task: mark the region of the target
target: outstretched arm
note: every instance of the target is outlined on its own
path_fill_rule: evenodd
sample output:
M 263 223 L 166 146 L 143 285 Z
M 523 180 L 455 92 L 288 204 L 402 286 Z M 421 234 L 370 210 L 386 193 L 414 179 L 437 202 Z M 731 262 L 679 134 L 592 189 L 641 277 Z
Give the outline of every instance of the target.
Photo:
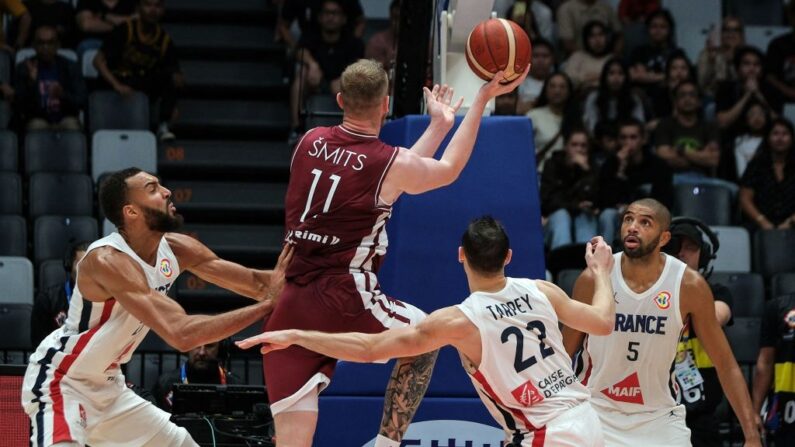
M 585 273 L 590 276 L 595 288 L 591 305 L 576 300 L 572 300 L 556 285 L 543 281 L 537 281 L 539 288 L 548 298 L 552 304 L 561 322 L 568 328 L 596 335 L 608 335 L 613 331 L 615 318 L 615 304 L 610 276 L 613 265 L 613 259 L 611 247 L 600 237 L 595 237 L 586 247 L 585 257 L 588 268 Z
M 759 416 L 754 413 L 751 400 L 745 380 L 722 330 L 716 319 L 714 301 L 711 291 L 707 283 L 700 274 L 688 268 L 682 281 L 681 295 L 688 298 L 682 302 L 686 312 L 690 314 L 699 339 L 709 357 L 713 362 L 721 385 L 742 427 L 746 446 L 761 446 Z
M 185 352 L 198 346 L 217 341 L 230 336 L 261 319 L 272 310 L 272 302 L 268 301 L 217 315 L 187 315 L 182 307 L 170 298 L 150 288 L 147 280 L 141 267 L 127 255 L 112 249 L 91 251 L 81 262 L 81 274 L 77 284 L 87 296 L 110 299 L 115 299 L 123 308 L 164 339 L 167 343 L 181 352 Z
M 238 347 L 246 349 L 262 343 L 261 351 L 263 354 L 276 350 L 283 349 L 295 344 L 324 355 L 342 360 L 367 363 L 397 357 L 411 357 L 433 351 L 445 345 L 460 345 L 460 342 L 477 329 L 460 310 L 454 307 L 447 307 L 434 312 L 416 326 L 388 330 L 377 334 L 353 333 L 327 333 L 314 331 L 290 330 L 268 332 L 237 342 Z
M 206 281 L 244 296 L 260 301 L 267 299 L 272 299 L 278 295 L 283 287 L 285 270 L 292 257 L 292 246 L 286 245 L 283 249 L 273 270 L 258 270 L 247 268 L 239 264 L 222 259 L 199 241 L 192 237 L 183 234 L 169 233 L 166 237 L 179 262 L 182 269 L 190 271 Z
M 396 159 L 385 180 L 383 189 L 385 198 L 395 197 L 401 192 L 406 192 L 412 194 L 418 194 L 448 185 L 455 181 L 465 166 L 473 150 L 483 112 L 488 101 L 497 96 L 513 91 L 526 78 L 530 66 L 519 78 L 507 84 L 500 84 L 503 77 L 503 72 L 497 73 L 494 78 L 480 89 L 471 106 L 447 147 L 440 160 L 423 157 L 413 151 L 401 150 Z

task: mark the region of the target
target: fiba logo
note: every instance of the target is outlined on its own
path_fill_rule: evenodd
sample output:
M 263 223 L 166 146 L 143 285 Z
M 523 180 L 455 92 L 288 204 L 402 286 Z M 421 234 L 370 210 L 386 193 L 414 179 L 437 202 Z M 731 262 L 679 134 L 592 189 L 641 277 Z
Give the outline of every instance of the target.
M 491 426 L 475 422 L 456 420 L 432 420 L 412 423 L 405 435 L 401 445 L 406 446 L 429 447 L 440 447 L 452 445 L 474 447 L 500 447 L 505 435 L 502 430 Z M 372 439 L 361 447 L 373 447 L 376 439 Z
M 166 278 L 170 278 L 172 276 L 173 272 L 171 268 L 170 262 L 169 260 L 164 258 L 160 262 L 160 271 Z
M 663 291 L 658 294 L 654 299 L 655 303 L 659 309 L 664 310 L 670 308 L 671 295 L 668 291 Z

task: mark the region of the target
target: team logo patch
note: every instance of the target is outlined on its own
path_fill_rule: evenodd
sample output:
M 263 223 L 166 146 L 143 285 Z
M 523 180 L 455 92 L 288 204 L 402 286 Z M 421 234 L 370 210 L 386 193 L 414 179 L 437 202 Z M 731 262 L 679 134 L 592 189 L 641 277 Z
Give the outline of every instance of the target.
M 600 391 L 606 396 L 615 401 L 637 404 L 643 404 L 644 402 L 637 373 L 636 371 L 619 382 Z
M 795 329 L 795 309 L 791 309 L 787 314 L 784 319 L 784 320 L 788 325 L 791 329 Z
M 659 309 L 664 310 L 669 309 L 671 302 L 671 295 L 668 291 L 663 291 L 658 294 L 654 299 L 655 303 Z
M 160 262 L 160 271 L 166 278 L 170 278 L 172 276 L 173 272 L 171 268 L 170 262 L 169 260 L 164 258 Z
M 512 391 L 512 394 L 518 402 L 527 407 L 529 407 L 543 400 L 543 396 L 531 381 L 527 381 Z

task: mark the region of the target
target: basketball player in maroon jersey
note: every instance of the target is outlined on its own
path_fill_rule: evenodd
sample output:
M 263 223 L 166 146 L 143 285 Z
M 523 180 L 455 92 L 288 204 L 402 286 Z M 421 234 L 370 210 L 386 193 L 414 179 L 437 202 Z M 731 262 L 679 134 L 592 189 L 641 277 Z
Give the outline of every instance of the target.
M 424 90 L 427 110 L 431 120 L 427 129 L 410 150 L 385 144 L 377 137 L 389 108 L 387 74 L 376 61 L 362 59 L 346 68 L 341 77 L 341 91 L 336 100 L 344 112 L 342 125 L 310 129 L 295 148 L 286 200 L 286 239 L 295 245 L 294 257 L 286 273 L 287 283 L 274 312 L 265 323 L 265 330 L 308 329 L 330 332 L 354 331 L 372 333 L 415 324 L 426 316 L 419 309 L 386 296 L 380 289 L 376 275 L 387 247 L 386 223 L 391 214 L 391 207 L 402 193 L 418 194 L 448 185 L 457 178 L 470 158 L 485 105 L 494 97 L 514 90 L 528 74 L 502 85 L 503 73 L 497 73 L 492 81 L 482 86 L 440 160 L 432 157 L 454 123 L 455 114 L 462 101 L 452 105 L 453 90 L 445 86 Z M 330 382 L 337 360 L 296 346 L 265 355 L 263 359 L 264 370 L 279 447 L 307 447 L 311 445 L 317 421 L 318 395 Z M 435 352 L 398 361 L 387 387 L 384 414 L 376 446 L 398 446 L 428 385 L 436 356 Z

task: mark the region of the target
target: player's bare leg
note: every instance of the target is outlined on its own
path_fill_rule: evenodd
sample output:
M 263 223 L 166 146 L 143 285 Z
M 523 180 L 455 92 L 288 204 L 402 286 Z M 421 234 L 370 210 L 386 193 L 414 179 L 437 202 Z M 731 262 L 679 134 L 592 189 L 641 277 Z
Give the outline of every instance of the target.
M 379 435 L 391 440 L 399 445 L 414 416 L 421 401 L 427 390 L 438 354 L 438 350 L 415 357 L 398 359 L 394 368 L 388 384 L 385 395 L 384 412 L 380 428 Z
M 311 447 L 318 418 L 318 411 L 293 411 L 276 414 L 274 417 L 274 421 L 276 433 L 276 447 Z

